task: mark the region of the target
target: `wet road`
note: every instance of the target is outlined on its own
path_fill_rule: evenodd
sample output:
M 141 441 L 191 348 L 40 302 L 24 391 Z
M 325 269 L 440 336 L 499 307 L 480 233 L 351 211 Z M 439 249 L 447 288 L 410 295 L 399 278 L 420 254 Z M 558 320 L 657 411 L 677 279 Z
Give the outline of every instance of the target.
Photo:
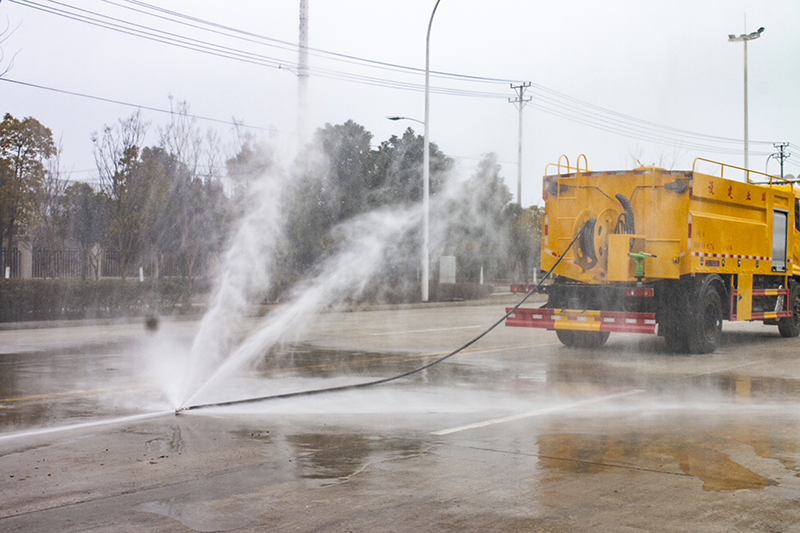
M 562 348 L 551 331 L 500 327 L 467 351 L 419 374 L 371 389 L 174 414 L 176 394 L 197 322 L 163 322 L 158 332 L 148 333 L 141 324 L 0 331 L 0 530 L 5 531 L 670 531 L 800 531 L 800 339 L 781 339 L 776 328 L 755 324 L 725 324 L 726 344 L 716 354 L 696 356 L 670 356 L 657 336 L 612 335 L 606 347 L 592 352 Z M 406 371 L 458 347 L 502 315 L 504 304 L 334 313 L 318 317 L 310 338 L 272 350 L 197 401 L 217 401 L 356 382 Z

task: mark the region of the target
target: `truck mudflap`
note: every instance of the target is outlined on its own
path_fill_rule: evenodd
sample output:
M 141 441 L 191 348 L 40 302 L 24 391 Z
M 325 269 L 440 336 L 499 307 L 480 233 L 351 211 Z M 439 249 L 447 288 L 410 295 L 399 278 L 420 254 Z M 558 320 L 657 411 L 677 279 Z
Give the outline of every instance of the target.
M 654 313 L 617 312 L 613 311 L 585 310 L 538 308 L 518 308 L 506 318 L 505 325 L 515 327 L 532 327 L 536 328 L 587 331 L 643 333 L 654 334 L 656 329 L 656 318 Z M 513 308 L 507 308 L 506 313 L 510 312 Z

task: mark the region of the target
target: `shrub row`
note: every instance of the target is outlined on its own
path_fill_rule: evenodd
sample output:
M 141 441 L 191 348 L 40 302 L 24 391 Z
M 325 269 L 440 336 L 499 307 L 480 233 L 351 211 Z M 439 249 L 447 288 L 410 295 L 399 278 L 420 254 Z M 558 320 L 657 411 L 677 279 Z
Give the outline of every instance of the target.
M 166 315 L 190 312 L 190 294 L 187 281 L 182 279 L 136 280 L 105 279 L 97 281 L 66 279 L 43 280 L 39 279 L 1 279 L 0 284 L 0 322 L 124 317 L 133 316 L 144 316 L 152 314 Z

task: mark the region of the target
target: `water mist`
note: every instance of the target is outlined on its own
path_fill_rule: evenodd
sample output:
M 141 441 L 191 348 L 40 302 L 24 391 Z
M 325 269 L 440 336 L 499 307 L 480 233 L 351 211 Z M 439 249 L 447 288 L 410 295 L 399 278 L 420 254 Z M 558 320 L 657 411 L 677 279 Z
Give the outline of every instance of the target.
M 267 172 L 251 184 L 244 215 L 225 255 L 221 267 L 217 286 L 209 309 L 201 321 L 198 333 L 193 341 L 190 358 L 177 403 L 189 397 L 221 363 L 233 344 L 236 327 L 248 311 L 253 300 L 264 295 L 270 284 L 269 261 L 281 237 L 280 202 L 282 186 L 287 180 L 279 172 Z

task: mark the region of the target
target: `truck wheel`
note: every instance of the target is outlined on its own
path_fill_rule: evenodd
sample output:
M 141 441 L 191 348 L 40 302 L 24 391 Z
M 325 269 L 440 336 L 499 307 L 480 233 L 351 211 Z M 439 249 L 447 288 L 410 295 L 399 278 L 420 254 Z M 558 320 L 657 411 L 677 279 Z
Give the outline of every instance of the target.
M 689 348 L 688 339 L 685 331 L 683 331 L 680 327 L 674 326 L 669 327 L 665 327 L 664 337 L 666 345 L 668 351 L 673 353 L 682 354 L 689 352 Z
M 605 344 L 610 335 L 610 332 L 590 331 L 583 331 L 565 330 L 555 329 L 558 338 L 561 343 L 568 347 L 585 348 L 597 348 Z
M 698 289 L 697 296 L 694 300 L 694 308 L 687 321 L 689 352 L 696 354 L 711 353 L 715 351 L 721 340 L 723 314 L 720 296 L 707 279 Z
M 781 318 L 778 322 L 778 328 L 782 337 L 790 338 L 800 336 L 800 284 L 790 280 L 789 309 L 793 311 L 793 316 Z

